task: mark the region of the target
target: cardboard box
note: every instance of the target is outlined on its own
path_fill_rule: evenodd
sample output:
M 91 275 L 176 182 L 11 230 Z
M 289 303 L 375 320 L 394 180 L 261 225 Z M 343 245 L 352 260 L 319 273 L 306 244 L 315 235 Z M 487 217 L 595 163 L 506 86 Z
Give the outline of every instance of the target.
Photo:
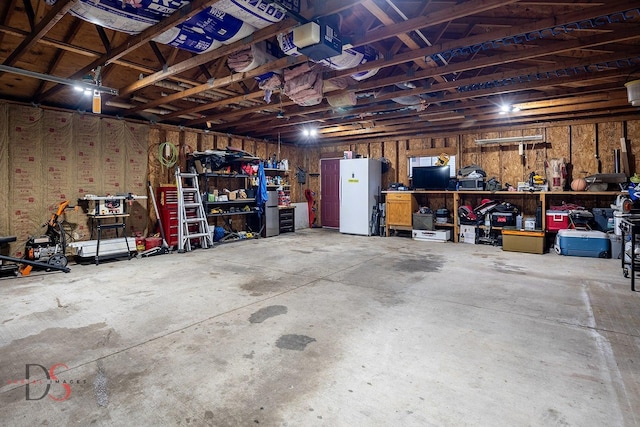
M 477 240 L 477 232 L 478 228 L 474 225 L 460 225 L 460 231 L 459 242 L 467 244 L 476 244 Z
M 536 254 L 543 254 L 545 249 L 545 232 L 541 230 L 522 230 L 505 228 L 502 231 L 503 246 L 502 247 L 504 251 L 522 252 Z

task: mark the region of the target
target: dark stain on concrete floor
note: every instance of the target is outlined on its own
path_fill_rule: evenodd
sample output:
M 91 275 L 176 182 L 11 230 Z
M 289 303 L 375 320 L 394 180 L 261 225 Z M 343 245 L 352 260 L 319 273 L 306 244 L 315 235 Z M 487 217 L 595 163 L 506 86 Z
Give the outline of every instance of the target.
M 291 334 L 287 334 L 280 337 L 276 342 L 276 347 L 283 349 L 300 351 L 304 350 L 309 343 L 317 341 L 315 339 L 304 335 Z
M 284 282 L 279 280 L 273 279 L 262 279 L 258 280 L 252 280 L 241 285 L 241 289 L 251 292 L 251 296 L 260 296 L 266 293 L 277 292 L 282 290 L 288 285 Z
M 439 272 L 445 263 L 444 257 L 440 255 L 429 254 L 424 256 L 405 256 L 397 262 L 395 263 L 394 268 L 399 271 L 408 272 Z
M 2 364 L 0 368 L 0 378 L 6 379 L 19 377 L 25 373 L 25 363 L 40 364 L 44 366 L 50 366 L 55 363 L 68 363 L 65 359 L 69 353 L 69 349 L 73 349 L 79 353 L 99 348 L 116 346 L 119 341 L 117 334 L 106 323 L 102 322 L 76 328 L 60 328 L 60 327 L 44 329 L 40 333 L 15 340 L 0 346 L 2 353 Z
M 287 313 L 287 307 L 280 305 L 274 305 L 270 306 L 264 307 L 251 314 L 249 321 L 251 323 L 261 323 L 269 318 L 279 315 Z

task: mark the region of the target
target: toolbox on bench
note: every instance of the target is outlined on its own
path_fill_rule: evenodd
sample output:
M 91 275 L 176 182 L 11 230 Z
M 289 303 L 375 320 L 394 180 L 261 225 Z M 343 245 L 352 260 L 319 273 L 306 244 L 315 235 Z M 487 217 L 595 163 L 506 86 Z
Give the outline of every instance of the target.
M 516 224 L 516 216 L 514 212 L 492 212 L 491 215 L 491 225 L 496 227 L 515 226 Z
M 562 255 L 601 258 L 609 258 L 611 255 L 611 243 L 609 238 L 606 233 L 599 231 L 589 230 L 566 229 L 568 230 L 559 230 L 555 240 L 555 252 Z

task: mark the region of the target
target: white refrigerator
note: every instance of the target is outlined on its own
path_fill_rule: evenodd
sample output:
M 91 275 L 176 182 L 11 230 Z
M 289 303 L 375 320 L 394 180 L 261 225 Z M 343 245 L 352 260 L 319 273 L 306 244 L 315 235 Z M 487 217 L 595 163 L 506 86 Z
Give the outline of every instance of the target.
M 356 159 L 340 159 L 340 232 L 349 234 L 366 235 L 371 235 L 370 223 L 377 196 L 381 189 L 381 162 L 375 159 L 363 158 Z

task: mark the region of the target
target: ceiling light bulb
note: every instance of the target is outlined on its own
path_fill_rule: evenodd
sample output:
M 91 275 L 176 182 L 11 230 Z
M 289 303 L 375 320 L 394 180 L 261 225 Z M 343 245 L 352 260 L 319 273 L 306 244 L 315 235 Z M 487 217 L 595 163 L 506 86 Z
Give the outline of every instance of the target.
M 308 137 L 310 134 L 310 133 L 308 129 L 304 129 L 303 131 L 303 135 Z
M 505 113 L 509 111 L 510 107 L 506 105 L 504 105 L 500 107 L 500 111 L 503 113 Z

